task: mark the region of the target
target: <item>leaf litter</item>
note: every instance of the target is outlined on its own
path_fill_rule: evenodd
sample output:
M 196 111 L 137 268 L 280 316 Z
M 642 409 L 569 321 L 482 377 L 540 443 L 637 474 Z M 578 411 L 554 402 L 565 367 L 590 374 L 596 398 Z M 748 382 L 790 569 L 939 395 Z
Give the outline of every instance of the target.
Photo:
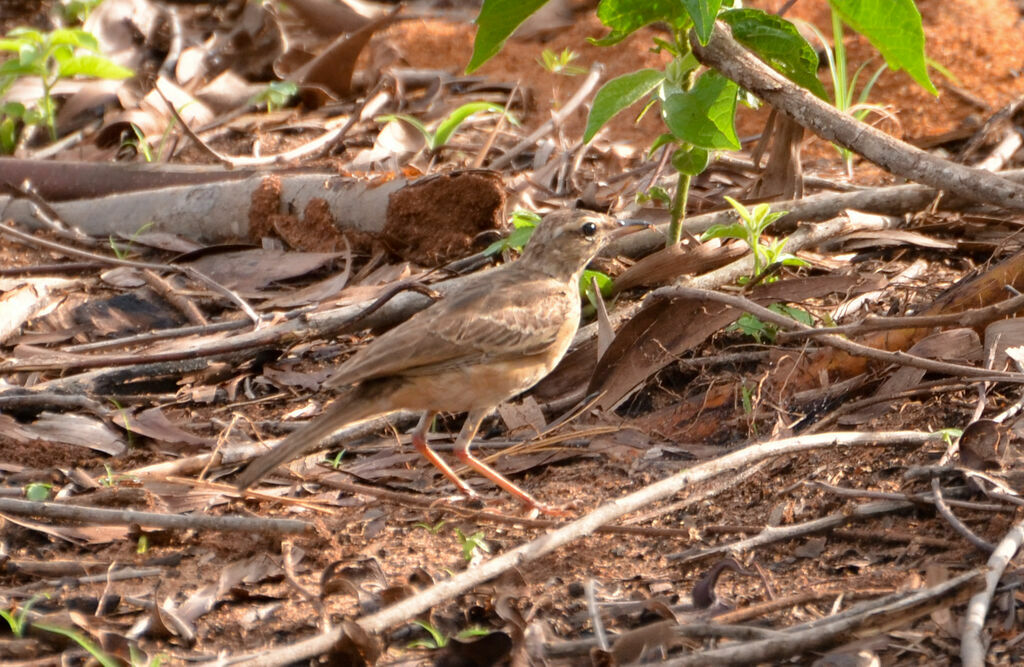
M 352 624 L 403 597 L 469 571 L 466 540 L 481 532 L 492 554 L 499 555 L 550 531 L 501 500 L 473 505 L 437 503 L 448 491 L 407 445 L 404 422 L 332 444 L 331 455 L 291 466 L 301 477 L 277 476 L 244 502 L 220 482 L 236 456 L 287 430 L 289 411 L 309 417 L 306 400 L 336 359 L 366 339 L 362 329 L 392 325 L 401 308 L 336 329 L 288 328 L 317 306 L 362 309 L 406 280 L 442 289 L 451 273 L 481 266 L 474 254 L 494 240 L 505 206 L 564 206 L 585 195 L 606 206 L 644 187 L 643 149 L 655 134 L 651 120 L 610 126 L 581 160 L 573 147 L 586 115 L 577 111 L 549 134 L 548 147 L 501 174 L 502 195 L 486 203 L 468 193 L 487 224 L 459 227 L 425 216 L 449 205 L 452 191 L 430 192 L 409 204 L 381 239 L 295 237 L 285 223 L 315 217 L 283 206 L 253 239 L 260 247 L 206 255 L 201 271 L 223 290 L 183 273 L 171 283 L 211 324 L 187 324 L 178 305 L 153 296 L 149 284 L 101 278 L 100 268 L 84 269 L 4 344 L 0 440 L 0 479 L 13 496 L 42 481 L 57 502 L 176 513 L 301 518 L 316 528 L 288 543 L 270 533 L 106 526 L 1 513 L 5 536 L 0 608 L 22 610 L 40 589 L 52 596 L 28 615 L 37 623 L 76 627 L 125 660 L 129 643 L 148 654 L 187 659 L 259 650 L 342 625 L 354 640 L 348 654 L 434 662 L 441 654 L 406 648 L 427 634 L 421 625 L 398 623 L 375 644 Z M 438 603 L 418 618 L 447 638 L 473 627 L 486 628 L 494 647 L 469 644 L 468 656 L 535 656 L 538 649 L 569 665 L 598 649 L 620 663 L 665 651 L 696 650 L 728 624 L 748 624 L 719 650 L 767 639 L 753 624 L 798 636 L 803 624 L 841 622 L 854 603 L 917 590 L 918 606 L 878 612 L 878 631 L 861 641 L 872 619 L 807 651 L 876 654 L 887 664 L 947 659 L 954 652 L 973 571 L 987 559 L 933 508 L 934 478 L 957 520 L 993 544 L 1012 528 L 1019 479 L 1015 417 L 993 418 L 1017 401 L 1015 384 L 988 384 L 981 422 L 975 386 L 930 383 L 937 376 L 845 358 L 809 336 L 766 347 L 727 327 L 738 315 L 716 317 L 718 305 L 688 301 L 666 316 L 664 297 L 634 289 L 617 297 L 631 315 L 600 363 L 595 352 L 573 355 L 545 382 L 582 389 L 598 367 L 592 389 L 618 377 L 606 358 L 632 373 L 598 404 L 556 406 L 559 391 L 530 407 L 507 408 L 484 430 L 499 467 L 546 501 L 572 504 L 578 517 L 607 501 L 749 443 L 785 437 L 828 416 L 852 398 L 917 393 L 846 417 L 864 431 L 934 430 L 970 424 L 957 466 L 949 465 L 945 442 L 820 450 L 777 457 L 646 507 L 636 534 L 591 533 L 510 572 L 518 575 Z M 178 9 L 179 29 L 213 34 L 159 84 L 198 138 L 225 155 L 245 157 L 295 149 L 351 121 L 348 131 L 313 161 L 324 170 L 352 171 L 358 150 L 382 148 L 359 166 L 379 178 L 436 179 L 446 168 L 471 168 L 495 146 L 507 151 L 572 95 L 578 80 L 551 75 L 534 64 L 541 44 L 517 40 L 473 79 L 449 70 L 468 61 L 471 28 L 466 21 L 353 19 L 352 31 L 375 27 L 346 48 L 324 49 L 327 38 L 280 42 L 284 20 L 259 14 L 249 2 L 241 9 Z M 953 315 L 1005 300 L 1004 285 L 1020 286 L 1018 219 L 942 210 L 916 213 L 909 229 L 870 228 L 800 252 L 821 274 L 765 287 L 764 302 L 786 301 L 821 316 L 847 308 L 843 325 L 873 315 Z M 1001 54 L 993 17 L 1015 10 L 995 2 L 966 30 L 962 3 L 923 4 L 933 57 L 957 66 L 962 42 L 989 44 L 988 79 L 961 65 L 959 87 L 986 100 L 990 111 L 1012 99 L 1017 54 Z M 278 115 L 243 110 L 247 94 L 213 104 L 189 83 L 216 80 L 226 62 L 246 82 L 264 82 L 280 55 L 301 41 L 327 59 L 340 80 L 299 77 L 306 109 Z M 936 334 L 914 323 L 857 338 L 874 347 L 1003 371 L 1016 340 L 994 314 Z M 413 111 L 432 121 L 473 99 L 497 101 L 520 115 L 521 128 L 488 120 L 463 127 L 450 147 L 432 154 L 416 143 L 378 144 L 377 113 Z M 205 165 L 211 157 L 180 131 L 160 97 L 136 89 L 116 95 L 95 135 L 117 136 L 131 113 L 164 161 Z M 104 367 L 108 416 L 74 405 L 57 414 L 14 398 L 74 382 L 76 358 L 96 354 L 67 349 L 113 339 L 120 362 Z M 918 138 L 946 133 L 980 109 L 954 94 L 922 112 L 919 94 L 886 74 L 877 94 L 900 110 L 903 132 Z M 584 44 L 599 29 L 586 11 L 544 47 L 579 49 L 581 65 L 607 59 L 606 77 L 654 64 L 637 39 L 609 53 Z M 93 252 L 154 262 L 181 261 L 142 247 L 184 251 L 162 230 L 133 229 Z M 714 257 L 640 259 L 630 285 L 655 285 L 683 273 L 715 271 L 736 258 Z M 34 268 L 69 260 L 56 250 L 27 250 L 6 236 L 0 247 L 5 280 L 25 281 Z M 237 300 L 249 302 L 270 334 L 251 346 L 223 350 L 235 337 L 208 328 L 237 319 Z M 744 173 L 724 168 L 694 191 L 697 207 L 713 206 L 750 184 Z M 1021 627 L 1014 610 L 1003 627 L 990 620 L 990 655 L 1014 662 Z M 13 436 L 55 421 L 70 439 L 100 447 L 113 433 L 122 444 L 101 454 L 62 445 L 54 432 L 26 443 Z M 91 561 L 88 575 L 53 582 L 31 567 L 53 557 Z M 829 147 L 811 139 L 804 164 L 835 180 L 843 169 Z M 82 142 L 66 156 L 103 162 L 126 148 L 115 143 Z M 389 73 L 404 85 L 385 90 L 372 114 L 361 98 Z M 131 19 L 151 46 L 163 37 L 139 23 L 153 5 L 136 1 Z M 862 186 L 885 183 L 878 172 L 860 164 L 855 175 Z M 66 650 L 38 640 L 25 655 L 42 658 Z M 928 272 L 899 284 L 891 280 L 922 259 Z M 142 472 L 164 462 L 184 465 L 165 479 Z M 131 338 L 154 327 L 167 329 L 164 343 Z M 90 615 L 104 606 L 104 624 L 70 609 L 84 600 Z M 853 378 L 861 383 L 849 396 L 826 391 Z M 353 492 L 332 491 L 331 478 L 363 485 Z M 614 641 L 599 649 L 593 636 L 601 625 Z M 754 536 L 762 541 L 737 553 L 729 545 Z M 741 121 L 757 133 L 765 118 L 752 114 Z M 568 410 L 575 418 L 535 437 Z M 953 356 L 948 338 L 957 335 L 966 346 Z M 459 418 L 448 416 L 438 430 L 452 433 Z M 67 243 L 58 227 L 41 236 Z M 308 31 L 324 17 L 298 21 Z M 339 567 L 345 583 L 327 585 Z

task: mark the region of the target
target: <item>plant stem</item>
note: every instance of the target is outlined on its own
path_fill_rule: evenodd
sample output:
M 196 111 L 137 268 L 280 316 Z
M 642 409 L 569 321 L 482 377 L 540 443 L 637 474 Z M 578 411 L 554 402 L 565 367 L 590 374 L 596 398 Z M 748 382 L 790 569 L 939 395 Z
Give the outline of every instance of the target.
M 666 244 L 666 247 L 670 247 L 679 243 L 682 235 L 682 227 L 685 216 L 689 190 L 692 178 L 690 175 L 679 172 L 676 190 L 673 195 L 670 213 L 671 217 Z

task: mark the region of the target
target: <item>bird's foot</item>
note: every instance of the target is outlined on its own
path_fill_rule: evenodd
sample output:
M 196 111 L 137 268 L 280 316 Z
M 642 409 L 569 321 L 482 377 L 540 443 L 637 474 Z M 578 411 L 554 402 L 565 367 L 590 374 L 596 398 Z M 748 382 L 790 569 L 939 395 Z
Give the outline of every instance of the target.
M 535 500 L 524 502 L 524 504 L 530 517 L 534 517 L 540 514 L 555 517 L 571 517 L 574 513 L 575 507 L 571 505 L 563 506 L 559 506 L 549 505 Z

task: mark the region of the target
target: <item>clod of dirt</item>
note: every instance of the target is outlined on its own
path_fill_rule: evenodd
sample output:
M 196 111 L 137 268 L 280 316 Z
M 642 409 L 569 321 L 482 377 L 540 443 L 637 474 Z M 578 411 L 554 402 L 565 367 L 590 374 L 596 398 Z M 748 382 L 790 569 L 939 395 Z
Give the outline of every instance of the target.
M 442 174 L 419 181 L 392 194 L 389 199 L 386 224 L 381 237 L 390 250 L 404 259 L 425 266 L 434 266 L 463 256 L 471 250 L 477 237 L 483 232 L 500 229 L 505 215 L 504 211 L 506 195 L 500 175 L 493 172 L 476 170 Z

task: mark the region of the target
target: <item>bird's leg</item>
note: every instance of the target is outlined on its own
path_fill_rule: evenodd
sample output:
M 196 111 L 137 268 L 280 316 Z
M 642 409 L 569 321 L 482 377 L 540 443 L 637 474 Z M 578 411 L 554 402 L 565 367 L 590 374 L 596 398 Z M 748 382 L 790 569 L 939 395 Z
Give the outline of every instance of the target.
M 431 449 L 427 441 L 427 434 L 437 413 L 427 411 L 421 418 L 412 435 L 412 442 L 417 451 L 451 480 L 459 491 L 466 496 L 473 497 L 479 495 L 459 478 L 452 468 Z
M 568 513 L 563 510 L 546 505 L 537 500 L 508 479 L 482 461 L 476 458 L 470 451 L 470 447 L 482 421 L 491 411 L 487 409 L 478 409 L 469 413 L 456 441 L 455 446 L 455 454 L 458 459 L 506 491 L 522 501 L 530 509 L 535 509 L 542 513 L 554 515 L 564 515 Z

